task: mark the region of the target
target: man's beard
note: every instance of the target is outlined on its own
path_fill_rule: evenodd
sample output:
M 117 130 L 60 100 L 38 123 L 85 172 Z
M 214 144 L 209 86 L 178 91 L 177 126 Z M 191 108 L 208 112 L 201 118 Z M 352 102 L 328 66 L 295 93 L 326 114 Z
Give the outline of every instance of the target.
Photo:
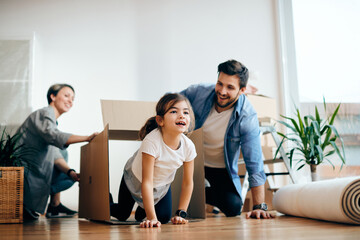
M 216 94 L 215 98 L 216 96 L 216 98 L 215 102 L 217 106 L 221 108 L 225 108 L 236 102 L 238 99 L 239 94 L 238 96 L 237 94 L 237 97 L 233 99 L 227 103 L 223 105 L 219 104 L 218 100 L 218 96 L 220 95 Z

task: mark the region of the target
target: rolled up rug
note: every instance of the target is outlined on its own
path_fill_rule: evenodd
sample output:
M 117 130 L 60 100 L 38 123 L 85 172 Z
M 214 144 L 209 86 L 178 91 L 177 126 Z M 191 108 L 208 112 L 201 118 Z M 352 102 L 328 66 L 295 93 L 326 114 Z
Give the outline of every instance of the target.
M 360 225 L 360 177 L 347 177 L 313 182 L 309 183 L 288 185 L 281 188 L 276 192 L 273 198 L 273 206 L 278 212 L 290 215 L 330 221 Z

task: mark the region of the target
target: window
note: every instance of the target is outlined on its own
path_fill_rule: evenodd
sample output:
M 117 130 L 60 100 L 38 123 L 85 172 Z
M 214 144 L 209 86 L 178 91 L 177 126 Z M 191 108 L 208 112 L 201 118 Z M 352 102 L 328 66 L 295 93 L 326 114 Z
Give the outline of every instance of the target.
M 0 38 L 0 126 L 6 126 L 9 130 L 19 126 L 29 114 L 30 110 L 31 65 L 31 40 L 15 39 L 4 39 Z
M 279 0 L 279 15 L 282 38 L 282 49 L 288 50 L 283 52 L 283 60 L 285 57 L 284 70 L 288 74 L 284 76 L 284 93 L 296 98 L 291 101 L 285 97 L 286 107 L 286 114 L 289 115 L 294 103 L 299 106 L 303 115 L 313 111 L 315 105 L 322 109 L 322 101 L 324 96 L 330 110 L 334 110 L 337 104 L 342 103 L 335 125 L 344 141 L 348 170 L 344 170 L 344 174 L 353 175 L 360 174 L 360 163 L 357 156 L 360 156 L 360 71 L 357 70 L 360 56 L 360 30 L 359 26 L 360 18 L 360 2 L 356 0 Z M 336 164 L 341 165 L 339 160 Z
M 359 26 L 360 20 L 360 2 L 357 0 L 293 0 L 293 15 L 297 71 L 300 102 L 321 102 L 324 95 L 327 102 L 360 103 L 360 71 L 357 69 L 360 61 L 360 30 Z

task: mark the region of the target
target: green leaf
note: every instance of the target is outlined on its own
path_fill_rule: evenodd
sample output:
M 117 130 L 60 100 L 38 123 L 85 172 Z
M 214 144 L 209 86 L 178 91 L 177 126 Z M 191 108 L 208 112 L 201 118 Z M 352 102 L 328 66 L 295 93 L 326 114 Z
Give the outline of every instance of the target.
M 296 169 L 299 170 L 303 168 L 306 164 L 302 164 L 299 168 Z
M 326 111 L 326 103 L 324 95 L 323 97 L 323 102 L 325 113 Z
M 335 150 L 332 150 L 330 151 L 325 154 L 324 153 L 324 157 L 330 156 L 334 154 L 335 152 Z
M 317 161 L 317 165 L 318 164 L 322 163 L 324 158 L 323 151 L 321 147 L 322 146 L 316 145 L 315 147 L 317 154 L 316 152 L 317 158 L 316 157 Z
M 334 143 L 336 142 L 330 142 L 334 149 L 337 155 L 338 155 L 344 165 L 346 163 L 345 160 L 345 156 L 346 155 L 342 156 L 336 144 Z M 344 153 L 345 155 L 345 152 Z
M 279 123 L 285 126 L 291 130 L 293 132 L 297 132 L 295 128 L 286 122 L 282 121 L 278 121 Z
M 296 109 L 297 113 L 298 120 L 299 124 L 299 132 L 300 134 L 298 135 L 303 136 L 304 132 L 304 126 L 300 113 L 299 109 Z
M 281 141 L 275 153 L 273 160 L 276 160 L 276 156 L 277 156 L 282 146 L 286 139 L 286 137 L 284 137 Z M 279 132 L 278 134 L 280 134 Z
M 323 129 L 323 131 L 322 136 L 325 132 L 326 134 L 326 135 L 324 139 L 324 141 L 322 145 L 322 148 L 325 149 L 325 147 L 329 145 L 330 139 L 332 132 L 332 127 L 331 129 L 330 125 L 326 125 Z
M 339 104 L 334 112 L 331 117 L 331 118 L 329 122 L 330 125 L 333 125 L 333 123 L 338 112 L 340 107 L 340 104 Z
M 321 120 L 320 115 L 318 111 L 317 106 L 315 106 L 315 115 L 316 121 L 320 124 L 321 124 Z
M 290 168 L 292 168 L 293 157 L 294 151 L 297 149 L 293 148 L 295 149 L 290 150 L 290 154 L 289 158 L 290 162 Z
M 296 122 L 293 118 L 282 116 L 284 118 L 290 120 L 293 125 L 292 127 L 290 124 L 289 124 L 283 121 L 278 121 L 282 124 L 289 128 L 294 132 L 299 133 L 300 131 L 300 130 L 297 123 Z
M 334 170 L 335 170 L 335 166 L 334 165 L 329 159 L 325 158 L 325 160 L 326 160 L 332 165 L 333 169 Z

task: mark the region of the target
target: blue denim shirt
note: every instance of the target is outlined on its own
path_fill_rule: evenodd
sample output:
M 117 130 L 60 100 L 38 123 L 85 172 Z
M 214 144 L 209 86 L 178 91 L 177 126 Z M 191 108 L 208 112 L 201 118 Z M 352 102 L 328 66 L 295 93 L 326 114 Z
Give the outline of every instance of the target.
M 233 181 L 234 185 L 241 197 L 241 185 L 238 173 L 238 161 L 241 149 L 249 176 L 249 181 L 250 187 L 256 187 L 264 184 L 266 180 L 266 176 L 263 169 L 262 151 L 261 146 L 259 124 L 256 112 L 246 96 L 242 93 L 236 103 L 227 128 L 224 139 L 224 157 L 226 168 Z M 208 116 L 213 105 L 216 96 L 215 91 L 215 85 L 208 85 L 200 84 L 198 85 L 193 85 L 181 92 L 181 94 L 186 96 L 192 105 L 195 116 L 195 129 L 201 128 Z

